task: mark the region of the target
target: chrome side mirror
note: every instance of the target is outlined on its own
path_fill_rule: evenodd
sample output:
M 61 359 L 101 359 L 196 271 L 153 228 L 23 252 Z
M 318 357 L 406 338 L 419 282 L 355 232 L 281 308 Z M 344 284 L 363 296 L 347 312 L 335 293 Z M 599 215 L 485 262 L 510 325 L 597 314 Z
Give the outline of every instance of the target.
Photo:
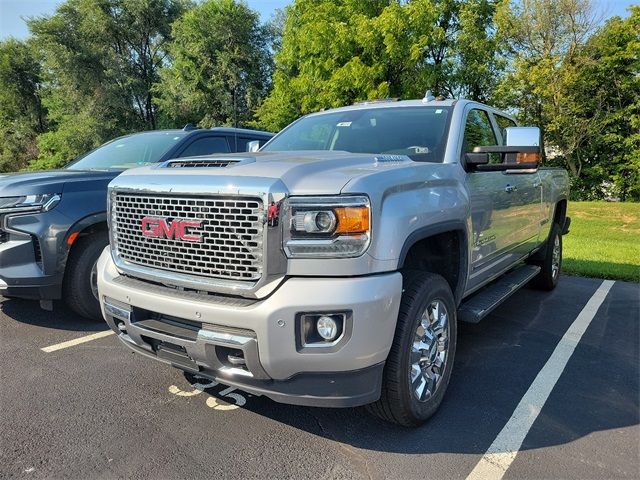
M 532 147 L 541 145 L 541 140 L 540 129 L 537 127 L 507 127 L 505 130 L 506 139 L 505 144 L 507 146 L 528 146 Z
M 254 140 L 254 141 L 247 142 L 246 147 L 247 151 L 250 152 L 255 152 L 259 151 L 260 147 L 260 143 L 258 140 Z

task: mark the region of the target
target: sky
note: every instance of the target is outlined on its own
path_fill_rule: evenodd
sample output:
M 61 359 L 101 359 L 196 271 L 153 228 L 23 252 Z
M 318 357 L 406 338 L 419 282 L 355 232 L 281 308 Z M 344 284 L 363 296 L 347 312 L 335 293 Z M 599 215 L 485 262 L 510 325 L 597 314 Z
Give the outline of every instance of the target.
M 24 19 L 31 16 L 49 15 L 54 12 L 56 6 L 62 0 L 0 0 L 0 39 L 11 37 L 22 39 L 29 35 Z M 627 7 L 639 3 L 639 0 L 593 0 L 601 16 L 605 19 L 615 15 L 627 17 Z M 248 0 L 249 6 L 259 12 L 263 21 L 268 20 L 276 9 L 285 7 L 292 0 Z

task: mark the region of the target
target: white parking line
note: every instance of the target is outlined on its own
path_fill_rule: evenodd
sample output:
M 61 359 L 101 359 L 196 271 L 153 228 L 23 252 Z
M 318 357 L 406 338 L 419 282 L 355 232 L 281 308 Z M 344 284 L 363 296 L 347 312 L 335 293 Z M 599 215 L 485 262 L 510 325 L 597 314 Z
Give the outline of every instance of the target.
M 498 480 L 502 478 L 514 460 L 527 434 L 540 412 L 586 330 L 590 324 L 614 283 L 613 281 L 604 280 L 561 339 L 552 354 L 531 385 L 517 406 L 511 417 L 478 463 L 468 476 L 466 480 Z
M 47 347 L 41 348 L 42 351 L 49 353 L 59 350 L 77 345 L 88 342 L 108 336 L 115 333 L 111 330 L 107 330 L 92 334 L 68 341 L 52 345 Z

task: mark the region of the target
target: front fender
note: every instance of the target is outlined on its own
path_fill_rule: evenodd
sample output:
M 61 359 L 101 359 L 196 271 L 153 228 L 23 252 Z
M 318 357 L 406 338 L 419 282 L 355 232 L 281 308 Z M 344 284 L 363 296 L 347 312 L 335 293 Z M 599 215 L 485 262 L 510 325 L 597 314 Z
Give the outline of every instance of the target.
M 69 253 L 73 245 L 68 243 L 71 236 L 76 233 L 80 234 L 84 231 L 93 227 L 106 228 L 107 222 L 107 212 L 100 212 L 98 213 L 90 214 L 79 220 L 69 227 L 61 242 L 59 243 L 58 258 L 58 271 L 62 272 L 65 268 Z

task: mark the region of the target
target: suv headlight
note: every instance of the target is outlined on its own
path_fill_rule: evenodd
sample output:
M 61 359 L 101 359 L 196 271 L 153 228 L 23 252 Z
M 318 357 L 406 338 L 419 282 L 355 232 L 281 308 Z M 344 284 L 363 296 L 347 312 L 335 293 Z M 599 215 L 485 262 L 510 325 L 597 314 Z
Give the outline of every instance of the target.
M 289 225 L 285 225 L 284 240 L 284 250 L 289 258 L 341 258 L 356 257 L 362 255 L 369 246 L 371 221 L 370 204 L 368 197 L 360 195 L 358 196 L 312 197 L 290 197 L 288 201 L 288 213 Z
M 20 196 L 8 197 L 0 197 L 0 213 L 38 212 L 45 212 L 54 208 L 59 202 L 61 198 L 61 194 L 41 194 Z

